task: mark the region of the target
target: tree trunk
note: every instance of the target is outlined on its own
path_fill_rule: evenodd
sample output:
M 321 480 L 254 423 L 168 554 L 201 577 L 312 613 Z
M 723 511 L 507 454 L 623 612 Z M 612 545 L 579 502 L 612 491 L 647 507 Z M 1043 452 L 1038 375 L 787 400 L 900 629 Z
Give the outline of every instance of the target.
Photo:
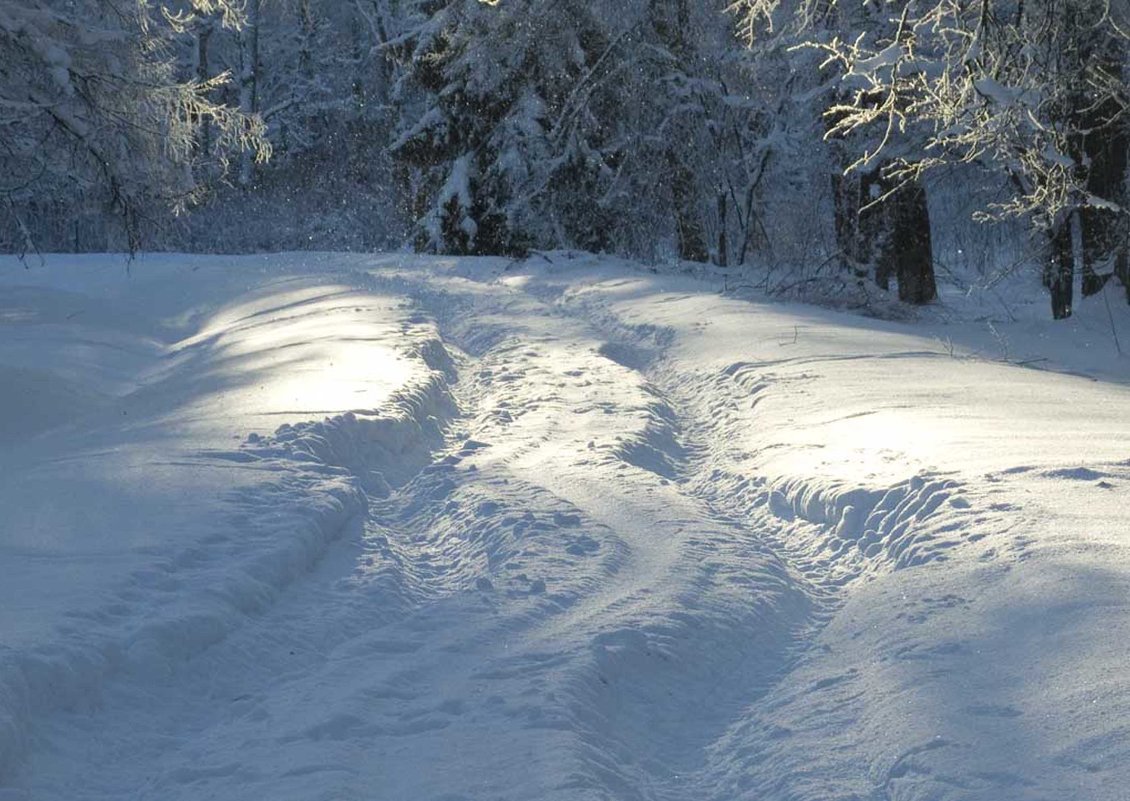
M 1089 168 L 1087 175 L 1087 190 L 1093 196 L 1124 207 L 1127 201 L 1128 153 L 1130 149 L 1130 128 L 1120 117 L 1120 109 L 1116 101 L 1110 100 L 1085 110 L 1082 128 L 1087 132 L 1083 138 L 1083 148 Z M 1081 213 L 1083 292 L 1084 296 L 1092 295 L 1102 289 L 1127 246 L 1126 237 L 1127 219 L 1125 213 L 1086 206 Z M 1097 272 L 1105 268 L 1107 275 L 1101 277 Z
M 260 62 L 259 31 L 261 0 L 250 0 L 247 4 L 247 23 L 241 35 L 240 110 L 250 116 L 259 112 L 259 92 Z M 251 151 L 244 150 L 241 156 L 239 182 L 246 187 L 251 182 L 253 166 Z
M 697 210 L 697 195 L 694 176 L 689 168 L 679 163 L 677 155 L 669 154 L 669 163 L 672 169 L 672 190 L 676 227 L 678 255 L 681 260 L 695 262 L 709 262 L 709 251 L 705 232 Z
M 209 45 L 213 30 L 213 21 L 207 17 L 200 26 L 197 32 L 196 78 L 199 83 L 204 84 L 212 77 L 209 60 Z M 211 151 L 211 128 L 209 123 L 206 119 L 200 127 L 199 150 L 207 157 Z
M 719 192 L 717 197 L 718 219 L 718 239 L 716 259 L 717 266 L 727 267 L 729 263 L 728 226 L 728 199 L 725 192 Z
M 877 239 L 881 235 L 879 207 L 869 206 L 872 200 L 879 196 L 879 174 L 877 169 L 861 173 L 856 172 L 846 175 L 838 173 L 832 175 L 832 184 L 834 207 L 834 219 L 837 247 L 850 268 L 860 279 L 869 273 L 873 262 Z M 889 276 L 876 271 L 875 278 L 877 283 L 885 289 L 889 288 Z
M 1112 276 L 1114 265 L 1111 260 L 1116 254 L 1113 226 L 1119 220 L 1116 214 L 1088 207 L 1081 210 L 1079 216 L 1082 243 L 1081 286 L 1083 297 L 1089 297 L 1101 291 Z M 1112 272 L 1100 273 L 1097 268 L 1108 267 Z
M 900 300 L 917 305 L 928 303 L 936 298 L 937 292 L 934 272 L 930 220 L 925 188 L 917 182 L 902 186 L 878 203 L 874 202 L 890 190 L 877 168 L 864 173 L 833 177 L 837 245 L 856 275 L 862 278 L 873 269 L 875 284 L 888 291 L 892 277 L 897 280 Z
M 844 175 L 837 171 L 831 175 L 835 234 L 837 248 L 849 267 L 858 273 L 861 266 L 859 244 L 859 177 L 855 175 Z
M 1118 109 L 1112 101 L 1090 110 L 1085 121 L 1084 149 L 1088 160 L 1087 189 L 1091 195 L 1125 208 L 1127 203 L 1128 155 L 1130 151 L 1130 126 L 1120 118 Z M 1130 223 L 1125 211 L 1118 212 L 1086 206 L 1081 213 L 1083 256 L 1083 296 L 1095 294 L 1102 289 L 1111 274 L 1117 274 L 1126 287 L 1130 300 L 1130 276 L 1126 276 L 1126 264 Z M 1107 270 L 1107 275 L 1099 275 L 1098 270 Z
M 936 298 L 937 292 L 933 263 L 931 229 L 926 191 L 919 182 L 902 185 L 883 203 L 882 210 L 885 231 L 876 263 L 877 275 L 881 270 L 887 275 L 894 273 L 897 277 L 900 301 L 920 305 L 928 303 Z
M 1056 320 L 1069 318 L 1072 313 L 1074 266 L 1074 258 L 1070 218 L 1066 218 L 1048 233 L 1048 249 L 1044 273 L 1044 283 L 1050 291 L 1053 316 Z
M 1127 204 L 1128 154 L 1130 150 L 1130 126 L 1119 98 L 1114 93 L 1087 91 L 1084 85 L 1073 95 L 1069 116 L 1070 127 L 1075 133 L 1071 141 L 1073 158 L 1084 170 L 1087 194 L 1125 210 Z M 1080 230 L 1082 291 L 1084 297 L 1099 293 L 1113 274 L 1124 280 L 1129 221 L 1125 212 L 1088 205 L 1081 208 L 1076 220 Z M 1100 30 L 1101 17 L 1110 11 L 1101 4 L 1068 3 L 1065 8 L 1067 24 L 1074 27 L 1073 37 L 1081 43 L 1077 55 L 1081 75 L 1089 69 L 1110 79 L 1121 75 L 1125 78 L 1125 44 L 1118 35 Z M 1126 290 L 1130 299 L 1130 282 Z

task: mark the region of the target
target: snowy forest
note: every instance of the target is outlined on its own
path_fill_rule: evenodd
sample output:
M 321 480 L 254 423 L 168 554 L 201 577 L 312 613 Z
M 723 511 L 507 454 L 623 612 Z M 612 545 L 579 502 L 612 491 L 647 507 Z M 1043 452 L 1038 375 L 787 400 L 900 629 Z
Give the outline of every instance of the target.
M 0 4 L 0 168 L 0 250 L 11 253 L 164 250 L 206 252 L 411 249 L 428 254 L 520 256 L 541 250 L 576 249 L 641 259 L 709 263 L 739 275 L 753 266 L 772 273 L 771 289 L 783 294 L 850 298 L 877 286 L 914 305 L 931 302 L 940 270 L 994 282 L 1004 271 L 1039 270 L 1056 319 L 1071 316 L 1075 288 L 1094 295 L 1112 278 L 1130 290 L 1128 199 L 1130 6 L 1125 0 L 430 0 L 3 0 Z

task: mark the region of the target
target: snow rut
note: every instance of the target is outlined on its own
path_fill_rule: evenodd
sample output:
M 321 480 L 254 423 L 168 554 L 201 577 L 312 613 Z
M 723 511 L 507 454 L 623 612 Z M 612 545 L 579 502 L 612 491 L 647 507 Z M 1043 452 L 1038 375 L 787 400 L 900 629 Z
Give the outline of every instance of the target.
M 200 452 L 201 464 L 230 462 L 278 477 L 248 490 L 232 491 L 223 501 L 228 516 L 211 532 L 132 575 L 111 605 L 73 611 L 61 645 L 5 654 L 0 659 L 0 779 L 30 786 L 31 797 L 91 798 L 132 796 L 145 783 L 121 759 L 146 755 L 157 761 L 171 745 L 165 732 L 206 729 L 212 722 L 185 693 L 202 691 L 194 670 L 235 651 L 253 652 L 247 638 L 277 636 L 264 632 L 264 623 L 286 605 L 296 585 L 315 583 L 310 574 L 337 568 L 341 550 L 355 545 L 366 518 L 371 496 L 387 495 L 430 462 L 432 451 L 444 447 L 444 432 L 457 412 L 449 382 L 455 378 L 453 361 L 438 338 L 414 329 L 416 356 L 432 369 L 393 395 L 384 407 L 281 427 L 270 437 L 252 435 L 235 450 Z M 405 604 L 389 592 L 387 610 L 390 615 Z M 77 777 L 87 770 L 105 781 L 85 784 Z M 91 725 L 108 727 L 95 738 Z M 145 698 L 145 709 L 138 709 L 137 694 Z M 22 764 L 31 745 L 31 765 Z M 71 727 L 87 733 L 75 739 Z
M 817 612 L 809 589 L 758 533 L 689 491 L 690 454 L 680 419 L 665 396 L 639 372 L 649 352 L 603 339 L 588 322 L 564 317 L 536 297 L 458 283 L 451 290 L 458 298 L 435 297 L 433 284 L 422 302 L 463 310 L 443 325 L 444 334 L 475 357 L 460 385 L 471 437 L 482 443 L 464 469 L 474 468 L 477 484 L 502 482 L 513 491 L 520 486 L 568 507 L 543 531 L 534 515 L 504 558 L 486 558 L 490 591 L 514 599 L 532 585 L 545 595 L 545 605 L 524 615 L 507 654 L 496 657 L 497 666 L 476 674 L 520 683 L 511 695 L 540 698 L 534 726 L 556 729 L 565 749 L 537 749 L 557 760 L 534 771 L 541 779 L 527 790 L 539 797 L 685 798 L 697 795 L 692 779 L 707 759 L 707 747 L 731 725 L 734 712 L 757 699 L 788 666 Z M 470 503 L 454 501 L 449 510 L 464 514 Z M 516 787 L 505 797 L 523 797 Z
M 654 797 L 718 799 L 751 798 L 843 799 L 903 797 L 894 790 L 915 776 L 930 777 L 930 769 L 919 766 L 924 754 L 953 745 L 944 740 L 910 745 L 871 768 L 847 764 L 861 750 L 852 738 L 867 714 L 868 677 L 857 667 L 839 667 L 822 632 L 838 620 L 852 594 L 878 583 L 876 579 L 951 558 L 960 549 L 963 563 L 988 565 L 1024 559 L 1033 542 L 1016 531 L 1025 524 L 991 484 L 972 486 L 951 475 L 919 473 L 885 487 L 812 475 L 766 475 L 756 468 L 760 454 L 749 451 L 749 430 L 759 427 L 759 405 L 782 381 L 803 380 L 805 376 L 778 373 L 774 365 L 737 362 L 720 369 L 687 361 L 669 351 L 675 332 L 617 316 L 607 302 L 593 301 L 585 289 L 572 290 L 550 281 L 537 292 L 564 313 L 583 319 L 609 340 L 604 352 L 627 355 L 621 361 L 638 369 L 654 389 L 668 399 L 685 458 L 680 470 L 681 491 L 705 505 L 712 519 L 727 521 L 755 536 L 784 566 L 793 588 L 807 599 L 809 612 L 774 671 L 742 677 L 748 684 L 745 703 L 730 703 L 726 730 L 704 745 L 702 764 L 685 785 Z M 905 592 L 897 602 L 908 609 L 898 616 L 913 627 L 950 610 L 967 608 L 968 600 L 951 594 L 908 600 Z M 895 660 L 946 660 L 966 653 L 959 642 L 946 643 L 927 650 L 911 640 L 893 651 Z M 796 728 L 816 733 L 834 768 L 817 773 L 795 743 Z

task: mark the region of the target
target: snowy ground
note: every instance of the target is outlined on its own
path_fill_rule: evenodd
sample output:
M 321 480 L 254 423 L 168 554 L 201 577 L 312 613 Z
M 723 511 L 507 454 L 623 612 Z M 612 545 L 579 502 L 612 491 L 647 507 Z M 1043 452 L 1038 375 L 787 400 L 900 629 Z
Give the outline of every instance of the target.
M 1093 298 L 1072 323 L 1051 324 L 1042 304 L 1005 309 L 954 296 L 912 325 L 722 295 L 716 285 L 590 257 L 555 254 L 523 263 L 388 256 L 146 257 L 126 271 L 118 257 L 52 257 L 45 268 L 0 261 L 0 799 L 591 800 L 1124 799 L 1130 776 L 1130 363 L 1114 352 L 1111 324 L 1130 346 L 1130 309 Z

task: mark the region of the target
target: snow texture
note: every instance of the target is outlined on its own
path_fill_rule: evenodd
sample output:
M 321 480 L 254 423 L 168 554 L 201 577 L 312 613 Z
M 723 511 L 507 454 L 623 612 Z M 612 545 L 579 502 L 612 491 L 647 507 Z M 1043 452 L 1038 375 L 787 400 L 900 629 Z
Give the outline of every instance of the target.
M 47 267 L 0 266 L 0 799 L 315 799 L 920 800 L 1122 798 L 1130 776 L 1129 615 L 1130 373 L 1082 312 L 1070 326 L 1019 319 L 984 330 L 939 319 L 893 324 L 810 307 L 727 297 L 713 281 L 654 273 L 609 259 L 555 252 L 523 262 L 393 256 L 144 257 L 129 269 L 116 257 L 49 257 Z

